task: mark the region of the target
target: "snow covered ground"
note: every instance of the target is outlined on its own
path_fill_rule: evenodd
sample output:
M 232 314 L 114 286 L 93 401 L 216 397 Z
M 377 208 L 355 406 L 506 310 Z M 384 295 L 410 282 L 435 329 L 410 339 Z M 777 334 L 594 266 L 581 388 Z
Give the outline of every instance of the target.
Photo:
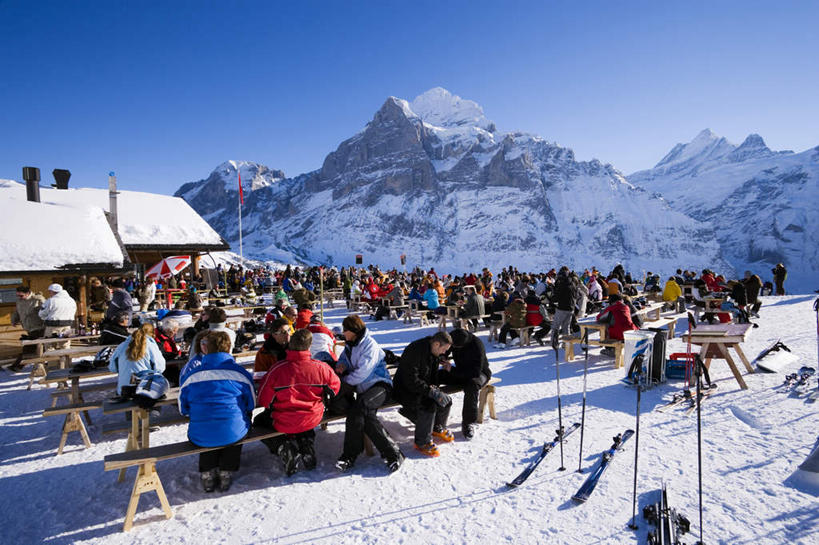
M 116 483 L 116 472 L 103 472 L 103 456 L 124 450 L 125 436 L 101 436 L 102 414 L 96 413 L 90 432 L 94 446 L 86 451 L 77 437 L 72 437 L 66 455 L 55 456 L 62 419 L 41 417 L 41 412 L 51 401 L 42 385 L 27 393 L 23 374 L 0 373 L 0 544 L 53 543 L 207 543 L 448 544 L 452 543 L 599 544 L 645 543 L 647 524 L 639 519 L 640 530 L 629 531 L 635 439 L 617 456 L 586 505 L 575 505 L 570 498 L 586 477 L 577 473 L 579 432 L 568 438 L 565 450 L 567 471 L 559 473 L 559 452 L 554 450 L 521 488 L 509 491 L 505 486 L 552 436 L 557 424 L 554 353 L 549 347 L 488 351 L 495 376 L 501 379 L 496 396 L 498 420 L 486 420 L 471 443 L 460 435 L 461 395 L 456 395 L 451 422 L 457 441 L 442 446 L 439 459 L 424 459 L 412 449 L 412 426 L 392 409 L 382 412 L 387 427 L 409 457 L 399 472 L 389 476 L 379 458 L 361 457 L 351 474 L 338 474 L 332 466 L 342 447 L 343 422 L 317 434 L 318 469 L 288 478 L 263 444 L 246 445 L 236 482 L 227 494 L 206 494 L 200 489 L 195 456 L 161 463 L 157 467 L 175 515 L 166 521 L 153 493 L 141 500 L 134 530 L 127 534 L 120 531 L 135 472 L 130 469 L 125 483 Z M 819 533 L 818 499 L 783 484 L 808 454 L 816 441 L 819 406 L 777 391 L 783 375 L 759 374 L 745 376 L 750 389 L 742 392 L 723 361 L 716 360 L 711 371 L 720 388 L 703 405 L 705 541 L 710 544 L 814 544 Z M 652 499 L 662 480 L 668 481 L 671 504 L 691 519 L 693 533 L 698 533 L 696 419 L 681 410 L 662 413 L 654 410 L 682 384 L 675 381 L 643 393 L 638 490 L 640 506 Z M 635 392 L 619 382 L 623 374 L 594 349 L 589 360 L 587 423 L 582 466 L 590 469 L 616 433 L 635 427 Z M 812 295 L 765 298 L 758 327 L 743 347 L 749 358 L 779 338 L 799 357 L 785 372 L 818 363 Z M 580 421 L 583 359 L 560 365 L 564 423 Z M 435 331 L 389 321 L 370 324 L 383 347 L 401 350 L 410 340 Z M 150 437 L 153 445 L 185 439 L 185 425 L 163 428 Z M 340 307 L 329 312 L 331 326 L 339 324 L 345 312 Z M 679 337 L 669 347 L 669 353 L 684 351 Z

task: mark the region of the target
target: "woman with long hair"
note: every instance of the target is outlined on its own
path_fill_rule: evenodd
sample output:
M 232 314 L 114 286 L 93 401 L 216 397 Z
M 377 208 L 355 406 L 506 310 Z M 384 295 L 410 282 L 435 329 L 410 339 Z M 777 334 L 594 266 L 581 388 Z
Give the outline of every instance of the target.
M 166 362 L 154 338 L 154 325 L 147 323 L 142 325 L 114 350 L 109 363 L 109 370 L 118 374 L 117 393 L 121 394 L 122 386 L 131 384 L 131 380 L 133 375 L 142 371 L 148 371 L 152 370 L 161 373 L 165 370 Z

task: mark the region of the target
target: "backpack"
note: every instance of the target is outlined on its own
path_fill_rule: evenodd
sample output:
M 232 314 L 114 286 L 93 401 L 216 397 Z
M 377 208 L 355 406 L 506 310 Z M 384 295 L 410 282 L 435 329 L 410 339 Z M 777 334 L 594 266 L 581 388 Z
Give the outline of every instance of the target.
M 110 359 L 113 353 L 116 348 L 114 345 L 110 347 L 106 347 L 97 352 L 94 358 L 93 363 L 93 367 L 98 368 L 102 367 L 106 367 L 109 365 Z
M 143 371 L 137 375 L 138 381 L 134 395 L 134 399 L 141 408 L 146 409 L 151 408 L 159 400 L 163 398 L 170 387 L 168 381 L 162 374 L 155 371 Z

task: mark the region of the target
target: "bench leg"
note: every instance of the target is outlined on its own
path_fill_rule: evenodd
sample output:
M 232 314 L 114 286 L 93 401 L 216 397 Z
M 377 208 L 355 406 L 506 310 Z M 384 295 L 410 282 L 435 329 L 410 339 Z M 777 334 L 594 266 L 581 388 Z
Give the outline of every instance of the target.
M 63 426 L 62 433 L 57 453 L 57 455 L 62 454 L 68 435 L 71 431 L 79 431 L 81 435 L 86 448 L 90 448 L 92 446 L 91 442 L 81 418 L 77 412 L 71 412 L 66 415 Z
M 498 324 L 494 323 L 490 323 L 490 329 L 488 338 L 488 342 L 492 342 L 495 341 L 495 343 L 498 339 L 499 332 L 499 328 Z
M 131 530 L 140 495 L 147 492 L 155 490 L 167 519 L 172 518 L 173 514 L 162 485 L 153 463 L 146 463 L 139 466 L 139 468 L 126 513 L 123 529 L 126 532 Z
M 565 357 L 567 362 L 573 361 L 575 357 L 574 348 L 574 342 L 564 342 Z
M 138 449 L 139 447 L 138 442 L 139 426 L 139 422 L 135 414 L 132 413 L 131 426 L 126 443 L 125 452 Z M 117 481 L 119 482 L 123 482 L 126 474 L 126 469 L 120 469 Z
M 29 383 L 26 390 L 31 390 L 33 384 L 35 379 L 36 378 L 41 376 L 44 377 L 46 376 L 46 369 L 44 363 L 35 363 L 33 367 L 29 377 Z
M 623 343 L 618 343 L 615 347 L 615 368 L 620 368 L 624 366 L 624 347 Z
M 489 414 L 492 419 L 497 419 L 495 411 L 494 401 L 495 387 L 494 385 L 486 385 L 479 391 L 479 401 L 477 423 L 483 423 L 485 410 L 488 404 Z

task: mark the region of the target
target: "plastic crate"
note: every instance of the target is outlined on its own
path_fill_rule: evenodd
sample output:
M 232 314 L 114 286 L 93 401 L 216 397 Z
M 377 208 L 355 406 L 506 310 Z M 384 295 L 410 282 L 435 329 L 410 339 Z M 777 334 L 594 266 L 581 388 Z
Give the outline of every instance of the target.
M 693 369 L 693 354 L 685 353 L 672 353 L 666 361 L 666 367 L 665 376 L 669 379 L 686 379 L 686 366 L 690 363 Z

